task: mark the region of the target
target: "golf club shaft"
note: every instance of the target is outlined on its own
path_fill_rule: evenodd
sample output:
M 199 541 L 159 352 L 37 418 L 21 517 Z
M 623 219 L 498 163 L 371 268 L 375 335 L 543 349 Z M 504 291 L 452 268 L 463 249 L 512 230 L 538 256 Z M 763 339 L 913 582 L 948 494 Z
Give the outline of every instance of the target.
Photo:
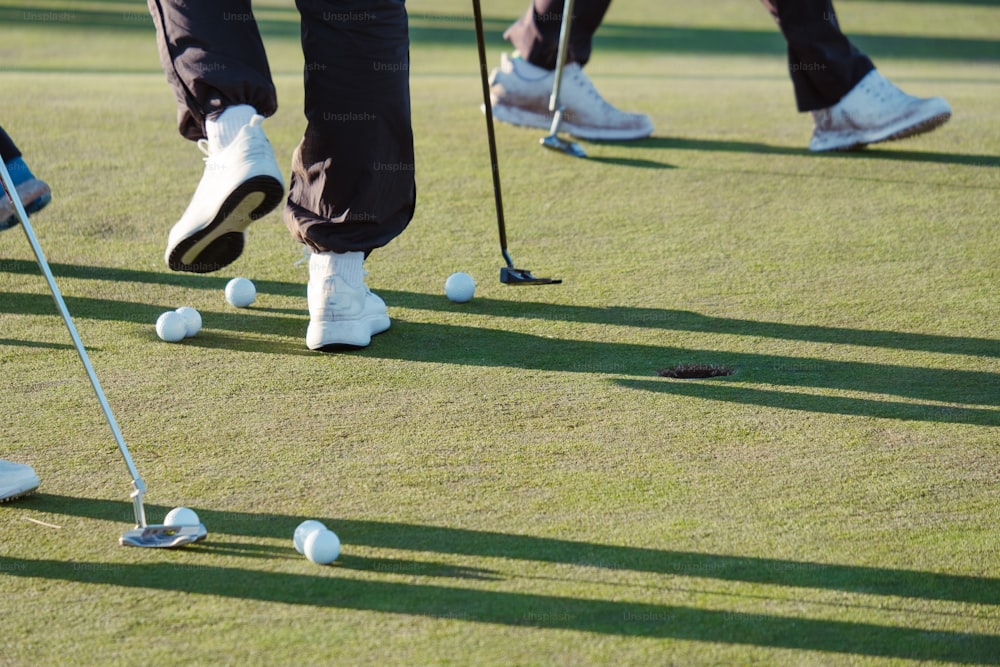
M 574 0 L 565 0 L 560 30 L 556 64 L 553 82 L 553 88 L 549 103 L 549 110 L 554 113 L 550 135 L 557 135 L 562 116 L 562 108 L 560 104 L 561 84 L 566 57 L 573 15 Z
M 507 242 L 502 199 L 492 106 L 490 97 L 484 31 L 480 0 L 472 0 L 480 69 L 483 99 L 489 145 L 494 194 L 500 243 L 502 254 L 508 266 L 513 268 L 513 263 L 507 250 Z
M 0 178 L 4 189 L 10 198 L 36 258 L 38 264 L 47 282 L 58 309 L 68 329 L 75 347 L 88 375 L 89 379 L 130 473 L 132 477 L 133 489 L 132 496 L 136 521 L 141 527 L 146 525 L 141 495 L 145 492 L 145 486 L 134 464 L 116 421 L 75 326 L 40 245 L 35 235 L 28 216 L 19 197 L 5 164 L 0 159 Z

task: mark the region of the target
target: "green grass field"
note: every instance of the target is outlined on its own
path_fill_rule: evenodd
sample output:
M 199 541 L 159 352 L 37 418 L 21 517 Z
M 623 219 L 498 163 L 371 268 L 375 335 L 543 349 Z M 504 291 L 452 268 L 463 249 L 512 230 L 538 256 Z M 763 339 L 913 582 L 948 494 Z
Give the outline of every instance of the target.
M 838 2 L 841 24 L 889 78 L 914 95 L 944 95 L 955 109 L 951 122 L 932 134 L 851 154 L 809 155 L 810 118 L 795 111 L 781 35 L 756 1 L 617 0 L 606 18 L 588 71 L 604 95 L 618 106 L 650 113 L 656 135 L 635 143 L 583 143 L 591 159 L 575 160 L 538 147 L 542 132 L 497 125 L 510 251 L 519 267 L 566 281 L 555 287 L 512 287 L 499 284 L 500 257 L 470 4 L 460 0 L 411 0 L 413 118 L 417 155 L 418 209 L 408 232 L 369 259 L 369 285 L 388 302 L 393 327 L 363 351 L 325 356 L 305 349 L 307 271 L 278 213 L 253 225 L 244 257 L 217 275 L 174 274 L 162 262 L 165 239 L 201 176 L 201 153 L 176 133 L 174 99 L 159 66 L 151 23 L 142 0 L 0 0 L 0 119 L 55 197 L 32 221 L 144 480 L 150 522 L 179 504 L 194 508 L 210 530 L 207 541 L 181 550 L 125 549 L 116 540 L 132 523 L 129 475 L 21 229 L 0 233 L 0 458 L 33 464 L 43 481 L 37 494 L 0 507 L 0 664 L 501 665 L 827 665 L 1000 664 L 1000 40 L 1000 7 L 994 1 Z M 284 165 L 304 130 L 297 15 L 290 0 L 256 3 L 282 107 L 264 126 Z M 307 517 L 323 520 L 343 540 L 343 556 L 332 566 L 313 565 L 292 549 L 292 530 Z M 204 331 L 178 345 L 160 342 L 152 327 L 160 312 L 185 304 L 202 311 Z M 523 0 L 485 2 L 491 65 L 506 47 L 499 34 L 527 5 Z M 732 376 L 699 380 L 659 378 L 657 370 L 680 363 L 726 364 Z M 222 287 L 236 274 L 254 279 L 260 296 L 249 310 L 227 306 Z M 465 270 L 478 280 L 476 299 L 460 306 L 443 297 L 444 279 Z

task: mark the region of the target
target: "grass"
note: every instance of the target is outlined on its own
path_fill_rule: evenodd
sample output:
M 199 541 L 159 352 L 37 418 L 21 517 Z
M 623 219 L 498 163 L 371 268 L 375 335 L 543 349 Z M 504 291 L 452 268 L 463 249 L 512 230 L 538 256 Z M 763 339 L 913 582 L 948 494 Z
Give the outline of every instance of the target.
M 0 234 L 0 457 L 32 464 L 44 480 L 38 494 L 0 508 L 0 664 L 170 664 L 998 664 L 1000 660 L 1000 363 L 997 214 L 1000 209 L 1000 88 L 996 6 L 986 2 L 840 2 L 840 21 L 887 75 L 912 93 L 947 97 L 954 119 L 931 135 L 846 155 L 809 155 L 809 118 L 795 113 L 779 34 L 759 5 L 727 0 L 707 6 L 648 0 L 613 5 L 588 69 L 606 98 L 652 115 L 658 132 L 634 144 L 584 143 L 591 159 L 578 161 L 541 150 L 534 131 L 497 126 L 511 252 L 519 266 L 566 281 L 557 287 L 503 286 L 470 9 L 456 0 L 411 1 L 413 117 L 417 152 L 418 210 L 408 232 L 369 260 L 369 284 L 388 302 L 394 326 L 363 352 L 322 356 L 304 349 L 306 269 L 278 214 L 254 224 L 245 256 L 219 275 L 174 275 L 162 264 L 163 241 L 201 174 L 198 151 L 175 135 L 173 98 L 161 72 L 144 4 L 133 0 L 0 2 L 1 120 L 54 191 L 54 203 L 32 221 L 149 491 L 147 512 L 156 522 L 174 505 L 195 507 L 210 531 L 205 543 L 177 551 L 123 550 L 115 540 L 132 523 L 127 472 L 21 231 Z M 296 15 L 288 2 L 257 3 L 282 108 L 265 126 L 284 162 L 304 129 Z M 331 567 L 313 566 L 292 549 L 292 530 L 307 517 L 321 519 L 342 538 L 344 555 Z M 156 315 L 181 305 L 196 306 L 205 318 L 200 336 L 172 345 L 155 339 Z M 485 7 L 491 63 L 505 46 L 498 35 L 525 3 L 503 0 Z M 259 301 L 244 311 L 226 305 L 222 286 L 236 274 L 254 279 Z M 442 293 L 452 271 L 468 271 L 479 283 L 473 302 L 453 305 Z M 687 365 L 726 366 L 734 375 L 705 379 L 659 378 L 659 369 Z

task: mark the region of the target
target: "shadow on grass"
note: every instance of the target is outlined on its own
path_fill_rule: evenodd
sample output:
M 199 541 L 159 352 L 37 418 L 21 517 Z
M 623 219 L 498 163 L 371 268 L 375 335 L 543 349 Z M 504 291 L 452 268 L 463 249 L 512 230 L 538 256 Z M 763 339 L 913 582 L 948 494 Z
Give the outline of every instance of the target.
M 571 372 L 654 377 L 659 369 L 680 363 L 712 363 L 736 369 L 737 374 L 712 381 L 757 382 L 794 387 L 861 391 L 920 400 L 1000 406 L 1000 375 L 993 373 L 802 357 L 557 338 L 499 329 L 406 321 L 396 317 L 390 335 L 379 336 L 375 345 L 352 353 L 374 358 L 495 368 L 514 368 L 558 372 Z M 254 338 L 244 332 L 236 337 L 210 330 L 181 344 L 186 346 L 287 353 L 290 345 L 270 340 L 265 336 L 301 337 L 305 319 L 251 313 L 203 313 L 206 330 L 230 325 L 238 331 L 252 331 Z M 1000 411 L 898 403 L 888 401 L 812 396 L 808 401 L 817 405 L 829 403 L 829 411 L 910 419 L 923 419 L 1000 425 Z M 121 319 L 122 302 L 114 302 L 112 310 L 101 300 L 66 298 L 67 307 L 79 317 L 102 317 L 97 308 L 108 309 L 107 319 Z M 48 314 L 53 307 L 46 295 L 16 295 L 5 299 L 8 308 L 20 313 Z M 130 320 L 153 322 L 164 307 L 129 303 Z M 630 383 L 631 388 L 671 391 L 675 381 L 659 379 L 649 382 Z M 806 397 L 782 392 L 761 393 L 778 397 L 764 405 L 786 399 L 790 409 Z M 314 354 L 295 344 L 295 353 Z
M 28 341 L 5 338 L 0 338 L 0 346 L 8 346 L 31 347 L 44 349 L 75 350 L 74 346 L 70 343 L 65 344 L 36 341 Z
M 409 321 L 395 315 L 392 331 L 379 337 L 373 346 L 350 354 L 382 359 L 488 368 L 505 368 L 608 375 L 619 387 L 795 410 L 920 421 L 1000 426 L 1000 373 L 921 367 L 807 357 L 557 338 L 507 330 Z M 389 302 L 404 307 L 422 307 L 474 314 L 527 317 L 687 331 L 992 356 L 998 353 L 997 341 L 793 325 L 707 317 L 685 311 L 617 308 L 594 308 L 480 299 L 460 307 L 439 297 L 406 292 L 379 291 Z M 325 356 L 306 350 L 301 341 L 306 316 L 280 316 L 243 309 L 232 312 L 203 312 L 204 332 L 177 345 L 281 354 Z M 153 323 L 164 306 L 66 296 L 67 308 L 78 317 Z M 737 370 L 734 375 L 705 382 L 656 378 L 657 370 L 681 363 L 719 364 Z M 0 293 L 0 310 L 43 315 L 55 313 L 51 298 L 44 294 Z M 96 272 L 90 268 L 81 273 L 106 279 L 157 280 L 162 274 L 113 270 Z M 258 290 L 301 295 L 301 284 L 259 281 Z M 801 388 L 876 394 L 877 398 L 806 394 Z M 189 285 L 207 284 L 217 289 L 225 279 L 193 277 Z M 789 392 L 773 389 L 774 385 L 792 388 Z M 53 268 L 66 276 L 66 265 Z M 31 262 L 23 261 L 17 265 L 26 269 Z M 747 382 L 770 387 L 746 387 Z M 886 400 L 891 396 L 910 400 Z
M 651 169 L 675 169 L 676 166 L 668 163 L 645 159 L 640 159 L 624 157 L 609 157 L 589 156 L 586 158 L 590 163 L 623 167 Z
M 773 322 L 703 315 L 695 311 L 621 306 L 598 307 L 515 301 L 520 287 L 510 287 L 511 300 L 477 298 L 466 304 L 456 305 L 440 295 L 378 288 L 378 293 L 391 307 L 543 320 L 600 324 L 665 330 L 723 334 L 774 339 L 1000 358 L 1000 339 L 938 335 Z M 57 263 L 49 263 L 56 279 L 65 278 L 180 286 L 187 288 L 223 291 L 229 278 L 169 272 L 139 271 L 130 269 Z M 117 302 L 79 297 L 67 297 L 71 313 L 85 317 L 137 321 L 152 321 L 167 308 L 155 305 Z M 57 314 L 51 298 L 43 295 L 0 292 L 0 312 L 40 314 Z M 254 280 L 258 294 L 303 297 L 304 283 Z M 32 260 L 0 259 L 0 272 L 41 276 L 37 264 Z M 239 318 L 241 313 L 277 312 L 256 306 L 240 311 L 227 311 L 226 317 Z M 301 328 L 298 316 L 274 319 L 284 323 L 294 318 L 294 326 Z M 274 333 L 297 334 L 291 325 Z M 305 316 L 306 309 L 304 300 L 300 316 Z
M 695 607 L 468 588 L 433 582 L 394 581 L 394 574 L 470 580 L 495 578 L 490 570 L 459 568 L 402 559 L 368 559 L 349 555 L 356 546 L 561 564 L 585 568 L 584 577 L 594 568 L 873 595 L 991 605 L 1000 604 L 1000 580 L 920 571 L 650 549 L 424 525 L 329 518 L 322 520 L 337 531 L 345 546 L 344 563 L 307 575 L 199 564 L 195 560 L 222 534 L 289 540 L 288 552 L 294 557 L 289 539 L 300 517 L 197 510 L 211 532 L 204 546 L 187 547 L 182 561 L 153 553 L 137 554 L 134 563 L 72 562 L 36 559 L 3 558 L 3 575 L 152 590 L 167 590 L 251 600 L 412 615 L 435 619 L 578 631 L 627 637 L 667 638 L 929 661 L 949 661 L 966 664 L 1000 664 L 1000 636 L 965 632 L 935 631 L 891 625 L 703 609 Z M 18 503 L 23 508 L 114 521 L 132 516 L 130 503 L 39 494 Z M 355 571 L 383 573 L 379 579 L 353 577 Z M 151 515 L 167 509 L 150 506 Z
M 754 142 L 684 138 L 676 137 L 649 137 L 649 138 L 626 142 L 587 142 L 595 144 L 606 144 L 630 148 L 650 148 L 666 150 L 683 150 L 729 152 L 769 155 L 792 155 L 809 156 L 815 159 L 848 160 L 869 159 L 961 165 L 983 167 L 1000 167 L 1000 156 L 992 155 L 972 155 L 922 151 L 871 148 L 855 151 L 837 151 L 818 153 L 813 153 L 804 148 L 777 146 Z
M 616 378 L 612 382 L 619 386 L 634 390 L 654 392 L 724 402 L 825 414 L 853 415 L 914 421 L 973 424 L 987 426 L 1000 426 L 1000 411 L 995 410 L 910 403 L 895 401 L 812 394 L 718 384 L 713 381 L 682 381 L 644 380 Z
M 922 421 L 1000 426 L 1000 375 L 993 373 L 775 355 L 606 342 L 571 340 L 500 330 L 402 321 L 394 321 L 395 335 L 383 338 L 358 354 L 376 358 L 483 367 L 503 367 L 555 372 L 597 373 L 612 376 L 654 377 L 659 369 L 681 363 L 702 363 L 727 366 L 736 370 L 734 375 L 706 381 L 706 389 L 688 389 L 689 380 L 614 378 L 615 382 L 630 389 L 678 393 L 705 391 L 704 397 L 725 400 L 728 395 L 735 400 L 788 409 Z M 794 391 L 731 389 L 733 382 L 871 393 L 933 403 L 918 403 L 877 399 L 804 394 Z M 983 407 L 943 407 L 940 402 L 978 405 Z

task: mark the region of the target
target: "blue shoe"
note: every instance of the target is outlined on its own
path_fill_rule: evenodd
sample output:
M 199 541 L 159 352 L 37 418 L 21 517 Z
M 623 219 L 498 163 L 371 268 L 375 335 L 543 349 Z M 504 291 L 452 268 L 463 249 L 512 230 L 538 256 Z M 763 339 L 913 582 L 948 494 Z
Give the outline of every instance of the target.
M 45 182 L 35 178 L 31 178 L 15 186 L 18 196 L 26 212 L 30 215 L 40 210 L 51 202 L 51 189 Z M 5 193 L 0 199 L 0 231 L 8 229 L 17 225 L 19 221 L 12 201 Z

